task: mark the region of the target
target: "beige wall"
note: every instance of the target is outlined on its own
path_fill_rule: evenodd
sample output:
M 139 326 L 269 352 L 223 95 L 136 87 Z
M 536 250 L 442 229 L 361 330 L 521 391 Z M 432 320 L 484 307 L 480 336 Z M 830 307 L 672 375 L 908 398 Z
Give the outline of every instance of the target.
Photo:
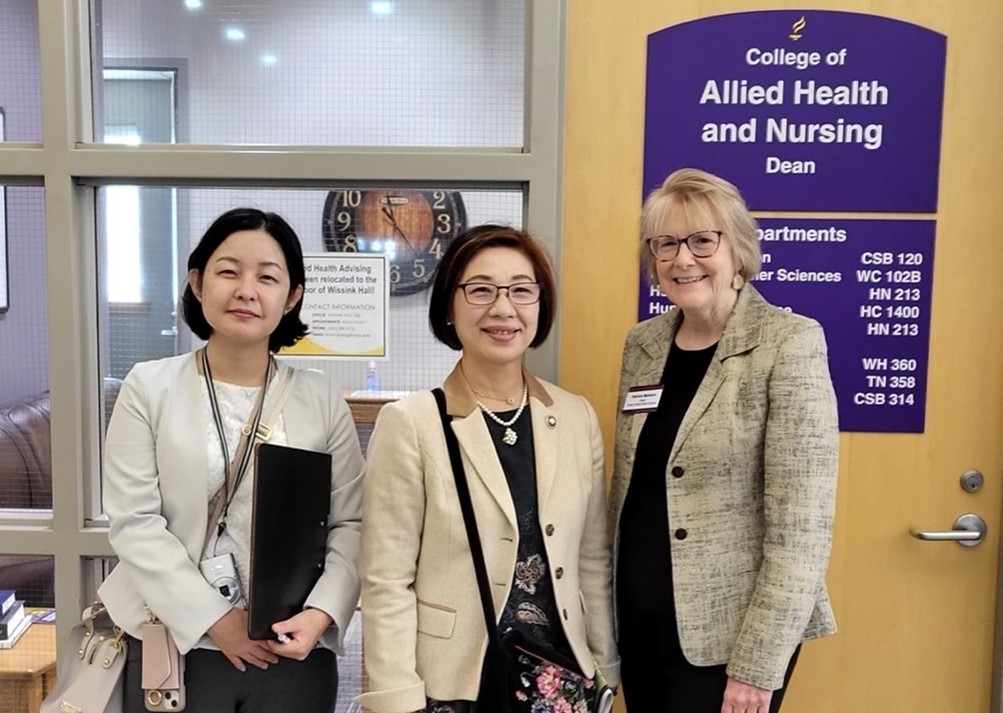
M 979 549 L 965 552 L 955 544 L 919 544 L 908 536 L 908 520 L 945 530 L 962 508 L 979 508 L 991 523 L 998 522 L 1003 458 L 1003 329 L 1001 325 L 1003 260 L 999 208 L 1003 195 L 1003 3 L 997 0 L 950 3 L 943 0 L 815 0 L 811 9 L 856 11 L 893 17 L 948 35 L 946 87 L 936 250 L 926 435 L 843 434 L 837 525 L 829 581 L 842 631 L 830 641 L 806 646 L 785 713 L 833 711 L 936 710 L 981 713 L 989 708 L 998 534 Z M 730 12 L 805 7 L 791 2 L 671 0 L 569 0 L 562 311 L 560 374 L 562 385 L 587 396 L 596 407 L 611 450 L 622 339 L 637 317 L 637 222 L 641 197 L 646 36 L 651 32 L 691 19 Z M 975 464 L 987 473 L 988 487 L 976 497 L 960 493 L 956 474 Z M 902 638 L 940 619 L 947 625 L 939 640 Z M 898 601 L 909 589 L 941 592 L 943 599 Z M 969 650 L 973 658 L 950 673 L 942 668 L 940 658 L 963 658 Z M 903 503 L 913 508 L 891 524 L 886 510 Z M 951 620 L 962 605 L 977 611 L 970 621 Z M 955 247 L 962 233 L 975 241 L 965 251 Z M 962 580 L 976 570 L 986 572 L 978 582 Z M 931 485 L 922 491 L 912 486 L 925 477 Z M 887 609 L 876 603 L 884 596 L 894 601 Z M 841 701 L 848 685 L 861 688 Z M 955 690 L 940 680 L 959 680 Z M 928 691 L 918 684 L 936 678 Z

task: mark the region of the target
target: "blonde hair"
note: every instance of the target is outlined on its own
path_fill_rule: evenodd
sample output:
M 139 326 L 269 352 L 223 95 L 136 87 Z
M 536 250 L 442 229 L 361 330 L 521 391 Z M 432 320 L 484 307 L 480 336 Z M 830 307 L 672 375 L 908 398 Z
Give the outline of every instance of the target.
M 739 274 L 748 281 L 760 272 L 762 255 L 757 233 L 757 225 L 739 191 L 733 184 L 713 174 L 695 168 L 684 168 L 671 173 L 662 184 L 648 195 L 642 208 L 640 253 L 642 265 L 652 280 L 657 280 L 654 267 L 655 260 L 646 243 L 647 238 L 657 235 L 668 212 L 677 207 L 688 217 L 714 220 L 717 224 L 707 228 L 722 230 L 733 250 Z

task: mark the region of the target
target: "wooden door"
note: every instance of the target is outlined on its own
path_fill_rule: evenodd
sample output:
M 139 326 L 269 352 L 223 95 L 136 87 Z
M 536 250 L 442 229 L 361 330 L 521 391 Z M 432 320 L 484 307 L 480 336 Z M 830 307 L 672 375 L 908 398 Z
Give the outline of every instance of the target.
M 834 549 L 827 577 L 840 630 L 837 636 L 805 645 L 784 713 L 919 711 L 986 713 L 990 708 L 999 552 L 1003 434 L 1003 138 L 999 117 L 1003 114 L 1003 5 L 996 0 L 951 4 L 935 0 L 848 0 L 815 3 L 810 7 L 886 15 L 934 29 L 949 37 L 939 204 L 937 221 L 925 434 L 843 433 Z M 640 203 L 646 34 L 672 24 L 711 14 L 804 6 L 789 2 L 636 0 L 629 8 L 602 0 L 576 0 L 568 3 L 567 124 L 559 379 L 566 388 L 585 394 L 596 406 L 611 448 L 622 338 L 636 316 L 637 228 Z M 989 525 L 989 537 L 971 549 L 947 542 L 922 542 L 909 535 L 909 529 L 946 530 L 965 512 L 979 513 Z M 958 479 L 969 468 L 983 472 L 986 484 L 978 493 L 963 492 Z

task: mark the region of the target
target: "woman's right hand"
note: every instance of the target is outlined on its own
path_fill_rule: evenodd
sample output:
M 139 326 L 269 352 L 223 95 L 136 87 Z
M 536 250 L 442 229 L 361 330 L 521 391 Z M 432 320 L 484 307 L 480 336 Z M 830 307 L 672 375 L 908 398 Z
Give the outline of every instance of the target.
M 245 662 L 266 670 L 270 664 L 278 663 L 278 658 L 263 642 L 249 639 L 248 634 L 248 621 L 246 609 L 232 608 L 210 627 L 207 634 L 234 666 L 242 672 L 246 670 Z

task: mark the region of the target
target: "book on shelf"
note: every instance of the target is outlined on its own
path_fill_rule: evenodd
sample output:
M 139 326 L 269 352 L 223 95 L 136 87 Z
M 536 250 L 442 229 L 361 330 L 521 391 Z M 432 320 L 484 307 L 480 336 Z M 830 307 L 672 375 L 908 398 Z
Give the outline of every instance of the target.
M 23 601 L 19 600 L 0 618 L 0 639 L 9 638 L 10 634 L 21 624 L 22 620 L 26 618 L 25 610 Z
M 0 618 L 6 615 L 16 601 L 15 591 L 8 589 L 0 589 Z
M 33 623 L 42 624 L 56 624 L 56 610 L 53 608 L 32 608 L 27 613 L 32 618 Z
M 32 620 L 30 616 L 26 617 L 23 617 L 17 627 L 12 631 L 11 635 L 5 638 L 0 638 L 0 650 L 13 648 L 18 641 L 25 632 L 30 627 Z

